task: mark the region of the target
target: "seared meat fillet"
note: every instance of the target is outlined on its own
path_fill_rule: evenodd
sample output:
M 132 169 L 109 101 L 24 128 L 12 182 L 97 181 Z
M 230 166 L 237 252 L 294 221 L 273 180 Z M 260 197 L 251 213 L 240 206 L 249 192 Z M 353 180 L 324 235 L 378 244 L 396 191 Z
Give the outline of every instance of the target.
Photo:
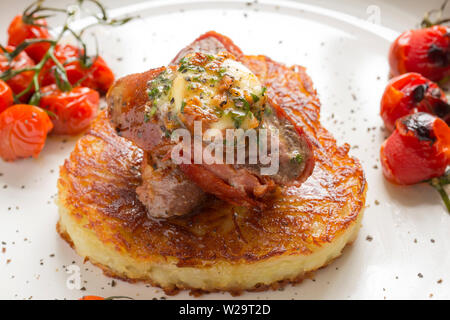
M 176 215 L 183 215 L 189 213 L 199 206 L 206 198 L 205 193 L 197 186 L 185 177 L 183 173 L 171 162 L 167 162 L 155 169 L 154 165 L 150 165 L 144 155 L 144 160 L 142 164 L 142 185 L 136 188 L 136 192 L 141 202 L 146 205 L 148 214 L 154 217 L 165 218 Z
M 242 56 L 242 52 L 229 39 L 214 32 L 210 32 L 202 36 L 180 52 L 169 67 L 154 69 L 141 74 L 133 74 L 118 80 L 108 94 L 109 117 L 118 134 L 131 140 L 144 150 L 152 163 L 170 162 L 171 147 L 170 133 L 181 126 L 194 134 L 196 121 L 202 122 L 202 134 L 207 129 L 213 129 L 225 132 L 229 127 L 248 129 L 266 129 L 268 133 L 278 133 L 279 153 L 275 145 L 267 144 L 268 154 L 272 156 L 277 152 L 276 162 L 279 157 L 279 169 L 269 175 L 263 174 L 261 168 L 268 168 L 268 164 L 248 163 L 249 153 L 246 153 L 245 163 L 232 164 L 182 163 L 176 168 L 168 163 L 167 167 L 183 172 L 186 177 L 204 191 L 233 204 L 249 207 L 264 207 L 263 198 L 271 194 L 277 185 L 300 184 L 312 173 L 314 163 L 311 146 L 302 129 L 293 122 L 282 108 L 265 96 L 265 89 L 254 74 L 237 60 Z M 149 180 L 144 179 L 143 185 L 139 190 L 139 198 L 148 208 L 151 215 L 163 216 L 184 214 L 185 212 L 167 210 L 163 213 L 152 204 L 155 195 L 148 196 L 149 185 L 155 185 L 151 175 L 147 175 Z M 191 202 L 190 206 L 181 206 L 187 210 L 196 205 Z M 202 198 L 194 188 L 196 197 L 200 202 Z M 179 208 L 180 206 L 168 204 L 166 208 Z M 181 175 L 168 173 L 171 177 Z M 190 158 L 194 159 L 194 149 Z M 190 188 L 180 188 L 188 192 Z M 208 101 L 205 108 L 204 99 Z M 168 150 L 165 154 L 160 150 Z

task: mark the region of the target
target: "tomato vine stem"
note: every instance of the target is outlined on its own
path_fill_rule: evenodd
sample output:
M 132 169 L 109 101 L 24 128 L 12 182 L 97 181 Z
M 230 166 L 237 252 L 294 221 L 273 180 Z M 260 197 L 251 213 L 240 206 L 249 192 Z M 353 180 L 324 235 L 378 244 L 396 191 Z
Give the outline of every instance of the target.
M 450 169 L 449 171 L 448 171 L 441 177 L 434 178 L 427 182 L 436 189 L 439 193 L 449 213 L 450 213 L 450 201 L 449 196 L 444 187 L 446 185 L 450 184 Z
M 87 56 L 87 46 L 82 36 L 86 29 L 98 25 L 119 26 L 128 22 L 135 17 L 128 17 L 121 19 L 110 19 L 104 6 L 97 0 L 77 0 L 76 4 L 81 11 L 86 12 L 83 6 L 86 3 L 93 3 L 97 9 L 97 12 L 89 12 L 88 16 L 94 17 L 97 21 L 81 29 L 78 33 L 70 27 L 71 18 L 75 15 L 75 10 L 64 9 L 44 6 L 45 0 L 37 0 L 28 6 L 24 11 L 22 15 L 22 19 L 25 24 L 48 28 L 47 25 L 36 22 L 40 19 L 51 17 L 59 13 L 64 13 L 66 17 L 62 28 L 55 40 L 51 39 L 29 39 L 24 41 L 10 52 L 0 44 L 0 48 L 9 62 L 8 68 L 0 74 L 0 79 L 7 81 L 19 74 L 25 72 L 34 72 L 31 83 L 21 92 L 14 95 L 14 101 L 18 103 L 19 99 L 34 89 L 34 92 L 28 103 L 35 105 L 39 105 L 41 94 L 41 86 L 39 77 L 42 70 L 47 61 L 50 60 L 54 63 L 53 70 L 56 84 L 61 91 L 70 91 L 74 86 L 78 86 L 85 79 L 83 78 L 73 85 L 69 82 L 67 74 L 63 64 L 57 59 L 54 53 L 55 47 L 66 33 L 70 33 L 77 41 L 81 47 L 78 59 L 82 68 L 88 69 L 94 64 L 98 57 L 98 45 L 96 40 L 96 54 L 94 58 Z M 50 45 L 40 62 L 32 67 L 27 67 L 19 69 L 13 69 L 13 62 L 16 57 L 29 46 L 38 43 L 49 43 Z
M 429 10 L 431 11 L 426 12 L 422 21 L 421 22 L 421 27 L 424 28 L 432 27 L 432 26 L 445 24 L 449 22 L 450 22 L 450 18 L 443 18 L 442 16 L 449 0 L 445 0 L 439 9 Z M 432 17 L 433 15 L 437 15 L 436 20 L 432 21 Z

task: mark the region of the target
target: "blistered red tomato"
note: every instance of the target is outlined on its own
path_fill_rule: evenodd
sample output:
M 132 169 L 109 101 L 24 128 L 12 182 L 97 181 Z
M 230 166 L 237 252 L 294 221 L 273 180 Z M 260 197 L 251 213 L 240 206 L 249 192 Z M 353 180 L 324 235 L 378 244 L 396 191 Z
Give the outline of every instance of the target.
M 69 82 L 73 85 L 77 84 L 86 87 L 105 93 L 114 82 L 114 75 L 112 71 L 101 57 L 92 57 L 93 61 L 90 67 L 83 66 L 80 61 L 80 57 L 83 52 L 81 49 L 69 44 L 64 45 L 58 45 L 55 47 L 54 54 L 57 59 L 63 64 L 66 71 Z M 42 71 L 40 75 L 42 85 L 47 85 L 55 83 L 55 75 L 54 70 L 55 66 L 52 61 L 48 61 Z
M 13 70 L 17 70 L 25 68 L 33 67 L 34 63 L 32 59 L 23 51 L 10 62 L 4 54 L 3 50 L 0 49 L 0 72 L 4 72 L 11 68 Z M 28 87 L 33 81 L 34 71 L 25 71 L 16 75 L 10 79 L 6 81 L 12 90 L 16 95 L 20 93 Z M 33 92 L 33 88 L 28 93 L 21 97 L 21 102 L 26 102 Z M 6 49 L 8 52 L 12 52 L 15 48 L 11 46 L 7 46 Z
M 44 146 L 46 140 L 47 134 L 53 127 L 52 123 L 45 111 L 38 107 L 31 105 L 27 105 L 19 104 L 8 108 L 0 114 L 0 157 L 7 161 L 12 161 L 20 158 L 24 158 L 32 156 L 37 157 Z
M 386 128 L 391 131 L 393 130 L 397 119 L 409 114 L 419 112 L 425 112 L 436 115 L 445 121 L 450 124 L 450 107 L 444 92 L 440 89 L 438 85 L 417 73 L 408 73 L 394 78 L 388 83 L 381 100 L 381 110 L 380 114 L 384 121 Z
M 12 21 L 8 29 L 8 45 L 17 46 L 26 40 L 37 39 L 51 39 L 50 35 L 47 29 L 47 23 L 45 19 L 38 19 L 34 20 L 34 24 L 27 24 L 23 19 L 23 15 L 17 15 Z M 25 50 L 28 55 L 37 63 L 41 60 L 50 47 L 50 43 L 46 42 L 40 42 L 28 46 Z
M 391 74 L 395 76 L 409 72 L 417 72 L 429 79 L 435 81 L 439 81 L 450 76 L 450 34 L 449 29 L 445 26 L 437 25 L 427 28 L 407 31 L 403 33 L 392 43 L 389 53 L 389 59 Z
M 11 88 L 2 80 L 0 80 L 0 113 L 6 109 L 13 104 L 13 96 Z
M 405 185 L 418 183 L 436 177 L 442 176 L 445 172 L 447 166 L 450 165 L 450 129 L 444 121 L 432 115 L 425 113 L 416 113 L 399 119 L 396 123 L 396 128 L 390 137 L 381 145 L 380 156 L 383 172 L 386 178 L 393 183 Z
M 60 91 L 55 84 L 42 88 L 42 97 L 40 101 L 40 107 L 49 111 L 50 117 L 54 125 L 53 133 L 58 134 L 76 135 L 82 132 L 88 128 L 91 122 L 95 117 L 97 113 L 99 102 L 99 93 L 96 91 L 86 87 L 81 87 L 73 88 L 71 91 L 65 92 Z

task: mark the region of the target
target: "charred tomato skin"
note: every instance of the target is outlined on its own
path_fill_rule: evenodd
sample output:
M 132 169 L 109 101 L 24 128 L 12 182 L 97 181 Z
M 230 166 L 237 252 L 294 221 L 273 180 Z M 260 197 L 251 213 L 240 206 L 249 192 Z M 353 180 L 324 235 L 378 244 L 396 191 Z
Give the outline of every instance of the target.
M 10 107 L 0 114 L 0 157 L 7 161 L 13 161 L 20 158 L 33 157 L 37 157 L 44 146 L 48 133 L 53 127 L 52 123 L 45 111 L 38 107 L 32 105 L 18 104 Z
M 446 123 L 441 119 L 426 113 L 416 113 L 404 117 L 397 120 L 395 129 L 391 136 L 382 144 L 380 152 L 380 158 L 384 176 L 390 181 L 396 184 L 407 185 L 419 183 L 444 174 L 447 166 L 450 165 L 450 129 Z
M 86 130 L 89 126 L 91 122 L 95 117 L 97 113 L 99 104 L 99 93 L 96 91 L 86 87 L 76 87 L 69 91 L 65 92 L 60 91 L 55 84 L 42 88 L 42 96 L 40 102 L 40 107 L 46 110 L 50 111 L 50 117 L 54 126 L 52 133 L 66 135 L 76 135 Z
M 13 104 L 13 96 L 11 88 L 2 80 L 0 80 L 0 113 L 7 109 L 7 108 Z
M 88 87 L 92 89 L 100 91 L 102 93 L 106 93 L 113 83 L 115 79 L 113 72 L 108 66 L 102 57 L 98 56 L 93 58 L 93 64 L 89 67 L 83 66 L 80 60 L 80 56 L 84 53 L 81 48 L 68 44 L 61 45 L 59 44 L 55 46 L 54 53 L 55 57 L 63 64 L 66 71 L 69 82 L 73 85 L 79 84 L 81 86 Z M 53 70 L 54 66 L 54 61 L 47 61 L 40 74 L 40 81 L 43 86 L 49 85 L 55 83 L 55 78 Z
M 390 80 L 383 94 L 380 105 L 380 114 L 385 124 L 386 128 L 390 131 L 394 130 L 396 120 L 411 113 L 422 112 L 430 113 L 442 118 L 448 123 L 450 123 L 450 106 L 448 105 L 446 96 L 436 83 L 428 79 L 417 73 L 406 73 Z
M 33 67 L 35 65 L 33 60 L 23 51 L 10 62 L 7 58 L 2 50 L 0 48 L 0 73 L 6 71 L 10 68 L 14 70 Z M 34 71 L 25 71 L 16 75 L 12 78 L 6 81 L 9 86 L 14 94 L 18 94 L 27 88 L 33 80 Z M 33 91 L 33 87 L 27 94 L 22 96 L 20 99 L 21 102 L 27 102 Z M 9 52 L 12 52 L 15 48 L 11 46 L 7 46 L 5 49 Z
M 421 74 L 432 81 L 439 81 L 450 75 L 450 36 L 449 29 L 445 26 L 437 25 L 427 28 L 407 31 L 403 33 L 392 43 L 389 53 L 389 63 L 392 76 L 397 76 L 409 72 L 416 72 Z
M 39 39 L 52 39 L 47 29 L 47 21 L 44 19 L 35 19 L 35 25 L 25 23 L 21 14 L 20 15 L 15 16 L 8 28 L 8 45 L 17 46 L 26 40 Z M 29 45 L 25 50 L 28 55 L 37 63 L 41 60 L 50 47 L 50 43 L 46 42 L 42 42 Z

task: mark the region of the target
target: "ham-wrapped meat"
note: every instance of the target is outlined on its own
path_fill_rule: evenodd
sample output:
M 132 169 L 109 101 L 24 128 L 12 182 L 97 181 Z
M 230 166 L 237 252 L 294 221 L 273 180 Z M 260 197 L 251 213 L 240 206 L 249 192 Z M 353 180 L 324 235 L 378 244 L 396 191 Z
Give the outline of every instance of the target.
M 145 151 L 147 160 L 143 168 L 143 185 L 137 189 L 141 201 L 147 206 L 150 215 L 161 217 L 185 214 L 191 211 L 203 201 L 206 192 L 228 202 L 251 208 L 263 208 L 266 200 L 279 185 L 300 184 L 311 174 L 314 164 L 312 149 L 307 137 L 282 108 L 266 96 L 266 88 L 253 73 L 240 62 L 243 53 L 229 39 L 214 32 L 210 32 L 202 36 L 180 52 L 169 66 L 127 76 L 118 80 L 108 93 L 108 113 L 112 124 L 120 135 L 131 140 Z M 194 142 L 199 132 L 202 136 L 200 143 L 204 148 L 211 140 L 206 138 L 210 132 L 220 133 L 225 138 L 231 128 L 247 132 L 253 129 L 257 136 L 244 135 L 244 157 L 238 161 L 238 149 L 242 147 L 238 135 L 223 141 L 223 148 L 214 148 L 214 157 L 223 161 L 209 164 L 203 152 L 200 156 Z M 173 157 L 176 144 L 171 138 L 180 128 L 192 134 L 191 144 L 178 155 L 186 161 L 174 164 Z M 252 157 L 255 150 L 270 159 L 270 163 L 262 161 L 260 156 Z M 229 148 L 234 148 L 233 163 L 227 162 Z M 257 149 L 252 149 L 250 139 L 256 137 Z M 173 203 L 177 201 L 184 202 L 184 206 Z M 165 185 L 168 192 L 160 192 Z M 269 137 L 264 142 L 261 137 Z M 176 196 L 169 196 L 172 191 Z

